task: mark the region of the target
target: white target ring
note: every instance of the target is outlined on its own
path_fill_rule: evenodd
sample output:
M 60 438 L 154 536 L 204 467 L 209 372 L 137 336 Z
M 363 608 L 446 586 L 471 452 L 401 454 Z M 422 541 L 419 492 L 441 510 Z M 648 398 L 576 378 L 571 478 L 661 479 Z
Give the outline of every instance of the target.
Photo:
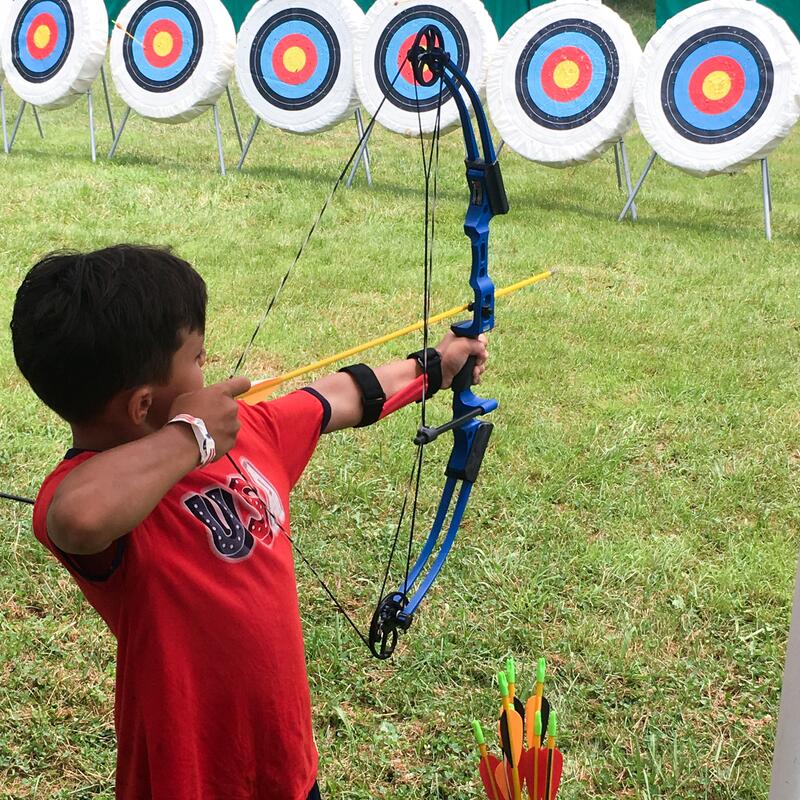
M 236 42 L 235 29 L 229 13 L 220 0 L 132 0 L 122 10 L 113 31 L 110 50 L 111 72 L 118 92 L 126 104 L 140 116 L 168 123 L 178 123 L 191 120 L 211 107 L 226 89 L 233 71 Z
M 429 87 L 417 86 L 405 57 L 417 33 L 428 24 L 436 25 L 443 32 L 445 48 L 476 89 L 482 93 L 489 64 L 498 40 L 492 20 L 481 0 L 411 0 L 399 3 L 395 0 L 377 0 L 368 11 L 363 35 L 355 51 L 355 76 L 358 93 L 364 107 L 374 116 L 385 95 L 387 97 L 377 118 L 380 124 L 397 133 L 413 136 L 433 131 L 436 121 L 440 89 L 439 84 Z M 440 125 L 443 131 L 456 126 L 460 120 L 455 102 L 446 89 L 443 94 Z
M 364 23 L 364 14 L 354 0 L 307 0 L 300 2 L 289 0 L 262 0 L 251 9 L 239 33 L 236 57 L 236 77 L 242 96 L 258 116 L 270 125 L 295 133 L 310 134 L 333 127 L 351 114 L 357 105 L 352 55 Z
M 554 167 L 562 167 L 590 161 L 598 157 L 623 136 L 633 122 L 633 89 L 642 51 L 629 25 L 614 11 L 595 0 L 556 0 L 531 11 L 515 23 L 500 42 L 490 67 L 487 85 L 487 99 L 491 117 L 505 143 L 526 159 Z
M 108 34 L 108 18 L 103 0 L 12 0 L 0 21 L 2 68 L 11 87 L 21 99 L 38 107 L 47 109 L 63 107 L 73 102 L 90 88 L 98 75 L 105 57 Z
M 751 0 L 708 0 L 678 14 L 666 23 L 646 46 L 634 93 L 636 113 L 642 133 L 659 156 L 669 163 L 698 176 L 732 172 L 766 156 L 784 139 L 800 116 L 800 45 L 785 21 L 769 9 Z

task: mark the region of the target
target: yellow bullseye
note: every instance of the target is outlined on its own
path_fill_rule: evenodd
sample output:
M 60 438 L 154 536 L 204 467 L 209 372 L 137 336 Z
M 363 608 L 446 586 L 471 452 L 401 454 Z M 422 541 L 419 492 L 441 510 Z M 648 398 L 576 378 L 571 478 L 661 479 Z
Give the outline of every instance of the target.
M 153 51 L 160 57 L 166 57 L 171 53 L 174 47 L 174 38 L 168 31 L 159 31 L 153 39 Z
M 37 48 L 42 49 L 46 48 L 51 39 L 51 29 L 46 25 L 39 25 L 34 32 L 33 41 Z
M 307 62 L 307 58 L 303 49 L 298 46 L 290 46 L 283 55 L 283 63 L 288 72 L 297 73 L 301 71 L 305 68 Z
M 569 89 L 575 86 L 578 82 L 580 78 L 580 69 L 577 63 L 571 60 L 563 60 L 555 68 L 553 75 L 553 80 L 556 86 L 562 89 Z
M 732 88 L 732 81 L 730 75 L 726 72 L 721 70 L 717 70 L 709 73 L 703 81 L 702 88 L 703 93 L 709 100 L 716 101 L 725 98 L 730 92 Z

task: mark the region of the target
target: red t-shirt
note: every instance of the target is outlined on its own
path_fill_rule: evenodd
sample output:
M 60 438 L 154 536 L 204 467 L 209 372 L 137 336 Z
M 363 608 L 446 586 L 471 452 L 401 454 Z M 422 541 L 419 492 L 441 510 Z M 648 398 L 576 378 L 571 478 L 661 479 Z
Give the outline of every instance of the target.
M 102 557 L 78 558 L 64 554 L 49 540 L 46 529 L 46 512 L 59 483 L 74 468 L 95 454 L 84 452 L 63 461 L 43 483 L 34 510 L 34 535 L 64 564 L 117 639 L 115 720 L 118 743 L 116 797 L 132 800 L 305 800 L 315 781 L 317 762 L 291 543 L 283 530 L 289 532 L 289 494 L 315 450 L 328 411 L 324 399 L 302 390 L 254 408 L 240 403 L 241 428 L 232 457 L 247 483 L 226 457 L 187 476 L 168 492 L 151 514 Z

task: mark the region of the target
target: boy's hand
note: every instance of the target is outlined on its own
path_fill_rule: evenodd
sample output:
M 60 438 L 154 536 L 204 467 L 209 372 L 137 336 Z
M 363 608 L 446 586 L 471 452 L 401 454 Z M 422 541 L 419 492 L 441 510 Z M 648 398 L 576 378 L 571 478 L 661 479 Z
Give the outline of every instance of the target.
M 449 388 L 457 375 L 471 356 L 477 358 L 471 381 L 473 385 L 479 384 L 486 369 L 486 365 L 488 358 L 487 337 L 484 333 L 476 339 L 457 336 L 449 331 L 436 347 L 441 357 L 442 377 L 442 388 Z
M 203 420 L 209 433 L 214 438 L 217 461 L 233 448 L 240 426 L 238 418 L 239 405 L 234 398 L 248 390 L 251 384 L 250 380 L 244 377 L 235 377 L 194 392 L 180 395 L 173 401 L 169 414 L 169 420 L 179 414 L 188 414 Z M 191 431 L 186 427 L 187 432 L 191 435 Z

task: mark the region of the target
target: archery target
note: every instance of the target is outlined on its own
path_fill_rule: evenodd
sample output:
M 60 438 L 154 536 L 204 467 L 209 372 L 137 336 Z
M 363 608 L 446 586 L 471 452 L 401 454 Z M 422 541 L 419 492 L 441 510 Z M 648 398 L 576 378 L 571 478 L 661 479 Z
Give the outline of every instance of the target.
M 633 120 L 633 89 L 642 51 L 630 27 L 617 13 L 600 3 L 583 0 L 557 0 L 533 10 L 517 21 L 501 40 L 491 64 L 487 88 L 487 101 L 492 119 L 505 143 L 525 158 L 554 167 L 563 167 L 592 160 L 600 156 L 628 130 Z
M 236 58 L 236 76 L 242 95 L 257 115 L 269 124 L 296 133 L 313 133 L 332 127 L 351 114 L 357 104 L 354 79 L 352 54 L 364 20 L 364 14 L 353 0 L 309 0 L 299 3 L 288 0 L 261 0 L 249 13 L 239 33 Z
M 800 116 L 800 45 L 786 23 L 776 13 L 750 0 L 708 0 L 675 16 L 655 35 L 646 48 L 635 88 L 635 109 L 642 132 L 655 151 L 668 163 L 700 176 L 732 172 L 766 156 L 780 143 Z
M 236 40 L 234 26 L 228 11 L 219 0 L 131 0 L 120 13 L 111 39 L 111 71 L 117 90 L 128 106 L 142 116 L 164 122 L 177 123 L 192 119 L 213 105 L 226 88 L 233 70 Z
M 105 57 L 108 32 L 108 17 L 102 0 L 12 0 L 1 24 L 2 38 L 1 47 L 3 69 L 10 85 L 21 99 L 41 108 L 59 108 L 70 104 L 89 89 L 98 75 Z
M 416 0 L 400 3 L 395 0 L 377 0 L 367 13 L 363 35 L 356 48 L 355 61 L 356 85 L 362 104 L 374 116 L 385 95 L 387 99 L 378 116 L 378 123 L 400 134 L 413 136 L 434 131 L 440 92 L 438 83 L 431 87 L 417 86 L 406 56 L 418 32 L 428 24 L 435 24 L 443 33 L 445 48 L 479 93 L 483 90 L 487 69 L 498 40 L 492 20 L 481 0 L 439 0 L 435 2 Z M 459 124 L 458 109 L 446 88 L 442 93 L 441 130 L 446 130 Z

